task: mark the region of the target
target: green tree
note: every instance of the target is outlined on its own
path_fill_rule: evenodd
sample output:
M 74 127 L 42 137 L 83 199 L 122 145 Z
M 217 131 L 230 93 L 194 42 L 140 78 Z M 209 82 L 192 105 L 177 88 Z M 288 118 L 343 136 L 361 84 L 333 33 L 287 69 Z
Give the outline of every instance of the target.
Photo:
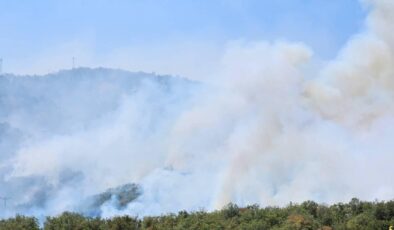
M 39 227 L 37 219 L 33 217 L 29 217 L 18 215 L 14 218 L 10 218 L 6 220 L 0 220 L 0 229 L 3 230 L 39 230 Z
M 377 222 L 373 215 L 367 213 L 364 213 L 360 214 L 351 218 L 346 224 L 346 228 L 349 230 L 372 230 L 376 229 L 376 230 L 380 229 L 377 224 Z

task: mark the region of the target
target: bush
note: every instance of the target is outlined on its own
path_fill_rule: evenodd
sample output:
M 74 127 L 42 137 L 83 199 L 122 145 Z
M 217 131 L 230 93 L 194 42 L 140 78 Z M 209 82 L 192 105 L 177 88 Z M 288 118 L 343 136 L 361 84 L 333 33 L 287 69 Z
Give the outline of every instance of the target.
M 37 219 L 32 217 L 27 217 L 19 215 L 18 214 L 15 218 L 11 218 L 6 220 L 0 220 L 0 229 L 3 230 L 39 230 L 39 227 Z
M 203 229 L 211 229 L 224 230 L 231 229 L 254 230 L 263 229 L 286 230 L 306 230 L 310 229 L 329 230 L 335 229 L 339 230 L 388 229 L 390 225 L 394 225 L 394 201 L 382 202 L 363 202 L 353 198 L 349 203 L 340 203 L 329 206 L 318 204 L 312 201 L 307 201 L 300 204 L 290 204 L 289 206 L 281 208 L 275 207 L 269 207 L 261 208 L 256 205 L 248 206 L 245 208 L 240 208 L 235 204 L 230 203 L 221 210 L 208 213 L 204 211 L 191 212 L 181 211 L 177 214 L 171 214 L 155 217 L 146 217 L 142 220 L 133 217 L 127 216 L 114 217 L 110 219 L 92 218 L 75 213 L 67 212 L 55 217 L 47 217 L 44 226 L 43 230 L 164 230 L 168 229 L 175 230 L 194 229 L 198 230 Z M 16 217 L 5 220 L 0 220 L 0 230 L 39 230 L 37 219 L 18 215 Z

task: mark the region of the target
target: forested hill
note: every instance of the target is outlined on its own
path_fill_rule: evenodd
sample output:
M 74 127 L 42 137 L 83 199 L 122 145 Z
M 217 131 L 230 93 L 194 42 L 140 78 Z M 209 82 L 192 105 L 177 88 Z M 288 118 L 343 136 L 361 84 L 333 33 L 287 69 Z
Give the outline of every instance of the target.
M 68 210 L 99 214 L 100 206 L 109 201 L 108 189 L 133 183 L 133 178 L 124 175 L 125 172 L 114 173 L 120 166 L 120 162 L 126 162 L 122 168 L 133 170 L 132 161 L 141 153 L 146 139 L 150 144 L 157 133 L 167 131 L 172 121 L 187 105 L 188 100 L 200 84 L 183 78 L 142 72 L 131 72 L 115 69 L 95 68 L 77 68 L 39 76 L 24 76 L 8 74 L 0 74 L 0 197 L 13 197 L 7 200 L 7 208 L 0 210 L 0 217 L 18 213 L 45 216 L 51 213 L 55 199 L 62 199 Z M 30 159 L 34 161 L 23 165 L 15 162 L 17 158 L 27 153 L 36 155 Z M 113 167 L 111 174 L 97 175 L 97 181 L 87 179 L 104 170 L 99 168 L 99 164 L 103 164 L 103 168 Z M 93 198 L 101 194 L 107 194 L 98 203 Z M 104 175 L 115 176 L 104 183 Z M 86 166 L 80 166 L 80 162 L 86 162 Z M 87 202 L 81 205 L 81 199 Z M 105 146 L 97 147 L 100 143 Z M 83 156 L 88 160 L 82 161 Z M 136 196 L 133 192 L 132 199 Z M 121 207 L 127 205 L 122 203 Z
M 0 124 L 10 120 L 15 123 L 27 117 L 31 124 L 39 130 L 43 130 L 63 133 L 69 131 L 73 128 L 79 128 L 90 124 L 90 122 L 116 109 L 122 98 L 128 95 L 132 95 L 139 92 L 149 92 L 151 98 L 156 97 L 177 99 L 177 95 L 181 101 L 181 92 L 187 94 L 196 83 L 179 77 L 175 77 L 167 75 L 157 75 L 153 73 L 135 72 L 130 72 L 122 70 L 101 68 L 92 69 L 90 68 L 76 68 L 78 69 L 65 70 L 41 76 L 33 75 L 23 75 L 23 76 L 8 74 L 0 76 Z M 150 87 L 148 91 L 146 87 Z
M 48 217 L 44 223 L 43 229 L 48 230 L 55 230 L 62 229 L 77 230 L 81 229 L 88 230 L 154 230 L 193 229 L 197 230 L 228 229 L 259 230 L 257 229 L 292 230 L 329 230 L 333 229 L 340 230 L 382 230 L 389 229 L 394 223 L 394 201 L 382 202 L 364 202 L 354 198 L 349 203 L 339 203 L 328 206 L 316 203 L 312 201 L 307 201 L 300 204 L 291 204 L 284 208 L 272 207 L 261 208 L 255 205 L 240 208 L 233 204 L 229 204 L 221 210 L 208 213 L 204 211 L 190 212 L 182 211 L 177 214 L 170 214 L 154 217 L 145 217 L 142 219 L 126 216 L 120 216 L 109 219 L 105 219 L 85 217 L 79 214 L 67 212 L 55 217 Z M 18 216 L 0 221 L 0 229 L 5 230 L 36 230 L 40 229 L 36 219 L 31 217 Z

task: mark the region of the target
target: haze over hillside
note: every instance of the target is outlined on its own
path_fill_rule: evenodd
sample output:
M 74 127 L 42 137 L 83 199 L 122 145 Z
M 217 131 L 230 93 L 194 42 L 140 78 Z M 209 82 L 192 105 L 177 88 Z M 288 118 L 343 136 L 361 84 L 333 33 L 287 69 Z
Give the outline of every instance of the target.
M 155 215 L 182 210 L 192 211 L 203 208 L 209 211 L 221 208 L 230 202 L 245 206 L 256 203 L 263 206 L 280 205 L 308 200 L 327 203 L 347 201 L 354 197 L 365 200 L 394 198 L 394 180 L 392 176 L 394 123 L 394 23 L 394 0 L 370 0 L 363 3 L 368 14 L 361 31 L 350 38 L 334 58 L 324 61 L 314 56 L 314 51 L 307 43 L 284 41 L 238 40 L 225 43 L 220 59 L 204 66 L 193 61 L 193 68 L 204 71 L 206 66 L 215 65 L 214 71 L 200 78 L 205 81 L 192 81 L 182 78 L 101 68 L 97 69 L 81 68 L 40 76 L 21 76 L 5 75 L 0 77 L 0 196 L 8 198 L 7 207 L 0 210 L 2 216 L 13 215 L 17 212 L 36 216 L 53 215 L 69 210 L 105 217 L 126 214 L 138 216 Z M 171 57 L 163 55 L 160 60 L 164 63 Z M 319 6 L 313 11 L 318 14 L 324 9 Z
M 169 131 L 171 125 L 190 100 L 192 95 L 199 87 L 198 83 L 175 77 L 100 68 L 96 69 L 80 68 L 72 70 L 65 70 L 43 76 L 17 76 L 9 74 L 0 76 L 0 154 L 1 166 L 0 195 L 9 197 L 6 208 L 2 208 L 2 215 L 18 212 L 36 214 L 48 209 L 53 211 L 67 209 L 83 211 L 88 209 L 90 197 L 104 192 L 109 188 L 131 183 L 136 180 L 136 176 L 129 175 L 127 171 L 145 167 L 139 160 L 149 148 L 155 148 L 160 152 L 159 146 L 148 146 L 148 143 L 155 144 Z M 28 171 L 15 161 L 15 155 L 27 153 L 34 154 L 29 158 Z M 152 154 L 146 158 L 158 162 L 157 155 Z M 61 202 L 60 206 L 52 207 L 53 202 Z M 73 149 L 60 149 L 71 147 Z

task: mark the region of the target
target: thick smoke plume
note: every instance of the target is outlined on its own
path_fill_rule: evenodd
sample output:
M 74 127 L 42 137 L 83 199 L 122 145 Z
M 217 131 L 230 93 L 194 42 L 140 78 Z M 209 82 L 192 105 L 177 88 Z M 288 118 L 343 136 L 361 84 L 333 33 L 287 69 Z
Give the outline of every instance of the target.
M 54 215 L 66 210 L 84 211 L 89 200 L 102 194 L 107 195 L 97 208 L 100 216 L 127 214 L 142 216 L 187 210 L 220 208 L 229 202 L 245 205 L 255 203 L 263 205 L 279 205 L 311 199 L 328 203 L 349 200 L 352 196 L 364 199 L 391 199 L 394 195 L 394 180 L 392 176 L 394 123 L 394 29 L 394 2 L 390 0 L 372 0 L 364 3 L 371 9 L 365 25 L 365 30 L 351 38 L 335 59 L 322 64 L 317 68 L 312 67 L 313 52 L 303 43 L 275 42 L 234 42 L 229 44 L 220 66 L 210 82 L 200 83 L 164 76 L 159 77 L 141 73 L 132 74 L 120 71 L 100 69 L 80 69 L 39 77 L 4 76 L 0 78 L 0 176 L 0 194 L 11 198 L 7 208 L 0 211 L 1 216 L 12 215 L 16 212 L 38 215 Z M 138 193 L 132 201 L 119 207 L 119 198 L 130 193 L 109 189 L 131 183 L 138 183 Z M 112 191 L 116 191 L 118 197 L 108 198 Z

